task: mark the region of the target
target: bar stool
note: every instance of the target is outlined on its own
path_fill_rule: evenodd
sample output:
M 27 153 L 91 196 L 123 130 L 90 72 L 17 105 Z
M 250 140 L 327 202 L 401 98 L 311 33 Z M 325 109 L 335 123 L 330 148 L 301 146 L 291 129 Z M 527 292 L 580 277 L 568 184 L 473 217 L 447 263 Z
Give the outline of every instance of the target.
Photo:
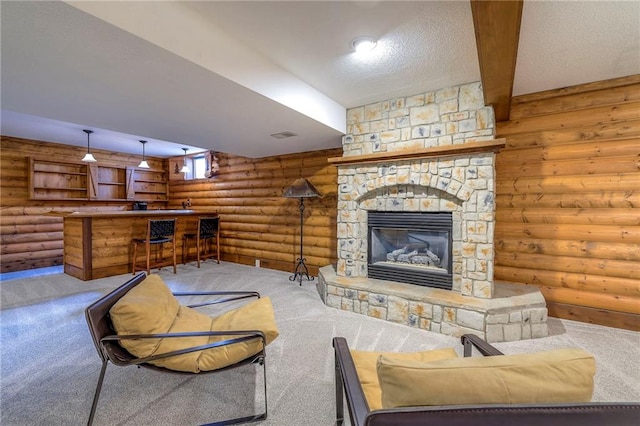
M 189 246 L 188 241 L 194 237 L 196 241 L 197 257 L 197 267 L 200 268 L 200 263 L 201 259 L 204 260 L 215 256 L 218 264 L 220 263 L 219 227 L 220 222 L 219 217 L 199 217 L 198 222 L 197 233 L 187 233 L 183 234 L 183 243 L 182 258 L 183 263 L 185 265 Z M 207 248 L 207 243 L 212 241 L 215 237 L 215 252 L 204 252 Z
M 176 273 L 176 244 L 175 240 L 176 224 L 176 219 L 175 219 L 148 220 L 146 238 L 133 238 L 134 249 L 133 260 L 133 275 L 136 271 L 145 270 L 149 275 L 151 266 L 160 268 L 169 264 L 163 262 L 163 247 L 165 243 L 171 243 L 173 262 L 173 272 Z M 146 255 L 146 268 L 137 266 L 137 260 L 138 244 L 144 244 Z M 150 262 L 151 252 L 151 245 L 156 245 L 155 254 L 155 262 L 152 266 Z

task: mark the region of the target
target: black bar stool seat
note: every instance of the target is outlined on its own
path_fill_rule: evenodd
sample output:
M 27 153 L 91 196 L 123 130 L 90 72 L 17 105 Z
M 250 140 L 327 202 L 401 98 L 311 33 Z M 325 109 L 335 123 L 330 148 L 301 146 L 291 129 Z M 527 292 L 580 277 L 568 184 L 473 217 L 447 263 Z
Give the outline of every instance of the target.
M 176 250 L 175 234 L 176 230 L 176 218 L 172 219 L 149 219 L 147 226 L 147 235 L 143 238 L 132 238 L 134 246 L 133 253 L 133 259 L 132 272 L 134 275 L 136 271 L 145 271 L 149 274 L 151 268 L 159 268 L 173 264 L 173 269 L 174 275 L 177 271 Z M 138 246 L 144 244 L 146 257 L 144 267 L 138 266 L 137 262 Z M 164 261 L 163 250 L 164 243 L 171 243 L 172 259 L 171 263 Z M 152 244 L 156 247 L 155 252 L 155 260 L 153 264 L 151 262 L 151 248 Z
M 197 261 L 197 267 L 200 268 L 200 262 L 209 258 L 215 257 L 218 264 L 220 263 L 219 225 L 220 221 L 220 217 L 200 217 L 198 220 L 197 233 L 187 233 L 183 234 L 183 242 L 182 261 L 184 265 L 188 257 L 189 242 L 192 238 L 196 240 Z M 215 252 L 213 249 L 212 244 L 215 240 Z M 209 244 L 209 250 L 206 249 Z

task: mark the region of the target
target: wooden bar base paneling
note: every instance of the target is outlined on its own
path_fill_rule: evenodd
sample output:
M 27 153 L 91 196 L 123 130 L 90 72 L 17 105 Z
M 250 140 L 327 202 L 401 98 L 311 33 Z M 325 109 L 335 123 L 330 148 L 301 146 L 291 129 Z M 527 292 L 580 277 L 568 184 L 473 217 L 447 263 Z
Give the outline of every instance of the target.
M 185 232 L 195 232 L 197 225 L 197 216 L 216 216 L 209 211 L 173 210 L 154 210 L 152 211 L 129 211 L 106 213 L 54 213 L 62 216 L 64 220 L 64 267 L 65 273 L 85 281 L 117 275 L 131 273 L 133 256 L 132 239 L 145 237 L 147 230 L 148 219 L 160 219 L 177 218 L 176 227 L 176 257 L 181 260 L 183 236 Z M 164 249 L 165 262 L 169 263 L 170 249 Z M 138 266 L 144 257 L 143 251 L 139 248 Z

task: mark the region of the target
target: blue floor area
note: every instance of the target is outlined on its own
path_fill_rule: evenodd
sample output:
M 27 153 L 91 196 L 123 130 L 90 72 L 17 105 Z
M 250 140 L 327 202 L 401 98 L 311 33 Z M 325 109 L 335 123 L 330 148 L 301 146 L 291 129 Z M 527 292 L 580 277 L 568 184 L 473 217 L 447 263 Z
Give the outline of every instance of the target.
M 60 265 L 56 266 L 21 271 L 2 273 L 0 273 L 0 282 L 15 279 L 22 279 L 32 277 L 48 275 L 64 273 L 64 267 Z

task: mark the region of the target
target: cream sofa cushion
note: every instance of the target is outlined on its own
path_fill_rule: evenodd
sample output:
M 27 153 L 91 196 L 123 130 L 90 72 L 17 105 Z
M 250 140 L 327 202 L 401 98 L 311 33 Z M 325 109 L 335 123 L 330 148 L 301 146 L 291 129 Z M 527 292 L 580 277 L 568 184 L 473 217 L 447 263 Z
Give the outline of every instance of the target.
M 560 403 L 590 402 L 593 391 L 593 379 L 595 372 L 595 361 L 592 355 L 579 349 L 561 349 L 528 354 L 462 358 L 430 362 L 403 360 L 382 356 L 378 360 L 377 369 L 382 396 L 382 408 L 426 405 L 431 406 L 477 404 Z
M 456 358 L 457 354 L 453 348 L 442 349 L 419 352 L 398 353 L 400 352 L 384 352 L 366 351 L 350 350 L 355 365 L 359 380 L 362 386 L 370 410 L 382 409 L 381 391 L 378 379 L 377 366 L 377 361 L 380 356 L 384 356 L 388 359 L 401 360 L 413 360 L 421 362 L 437 361 L 438 360 Z
M 111 308 L 110 313 L 115 330 L 120 335 L 192 332 L 201 331 L 262 331 L 265 335 L 267 344 L 274 340 L 278 335 L 271 301 L 269 297 L 263 297 L 215 317 L 211 317 L 194 309 L 180 305 L 162 279 L 156 275 L 150 275 L 125 295 Z M 231 365 L 258 353 L 262 347 L 258 338 L 246 342 L 204 350 L 152 361 L 152 364 L 173 370 L 191 372 L 210 371 Z M 233 338 L 233 335 L 150 339 L 122 340 L 121 345 L 136 357 L 146 357 Z

